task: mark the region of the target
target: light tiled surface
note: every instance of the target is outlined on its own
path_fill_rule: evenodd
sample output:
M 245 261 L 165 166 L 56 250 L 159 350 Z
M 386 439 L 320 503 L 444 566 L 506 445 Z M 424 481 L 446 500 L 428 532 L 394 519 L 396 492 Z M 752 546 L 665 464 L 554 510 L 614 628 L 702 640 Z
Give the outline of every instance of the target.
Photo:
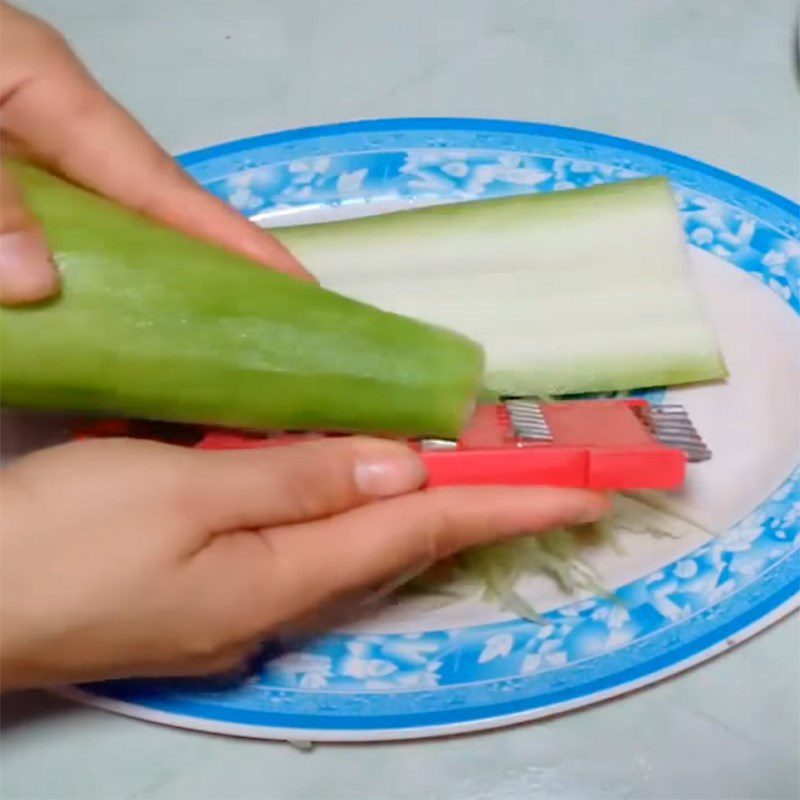
M 800 165 L 798 91 L 791 51 L 796 4 L 791 0 L 604 0 L 191 0 L 25 0 L 24 6 L 50 19 L 66 34 L 103 82 L 174 152 L 275 129 L 354 118 L 421 115 L 482 116 L 557 122 L 646 141 L 713 163 L 797 199 Z M 451 740 L 371 746 L 321 746 L 311 755 L 278 744 L 217 738 L 156 727 L 34 695 L 9 698 L 3 702 L 1 796 L 6 800 L 229 798 L 388 800 L 400 799 L 507 800 L 546 798 L 790 799 L 800 797 L 800 625 L 796 616 L 720 659 L 665 684 L 587 711 L 509 730 Z

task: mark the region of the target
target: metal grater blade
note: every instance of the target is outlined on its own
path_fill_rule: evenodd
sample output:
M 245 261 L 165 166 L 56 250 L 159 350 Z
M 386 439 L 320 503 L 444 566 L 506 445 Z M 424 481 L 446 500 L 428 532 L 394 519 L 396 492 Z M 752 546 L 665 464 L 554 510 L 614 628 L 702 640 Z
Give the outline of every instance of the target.
M 517 438 L 534 442 L 553 442 L 553 437 L 538 402 L 532 400 L 510 399 L 503 402 L 509 415 L 514 434 Z
M 427 438 L 419 441 L 419 445 L 423 451 L 427 452 L 440 451 L 447 451 L 456 449 L 458 445 L 457 441 L 444 439 Z
M 663 405 L 651 405 L 640 417 L 655 437 L 666 446 L 683 450 L 689 462 L 694 463 L 702 462 L 711 459 L 712 453 L 694 426 L 687 412 L 682 406 L 675 404 L 665 404 Z

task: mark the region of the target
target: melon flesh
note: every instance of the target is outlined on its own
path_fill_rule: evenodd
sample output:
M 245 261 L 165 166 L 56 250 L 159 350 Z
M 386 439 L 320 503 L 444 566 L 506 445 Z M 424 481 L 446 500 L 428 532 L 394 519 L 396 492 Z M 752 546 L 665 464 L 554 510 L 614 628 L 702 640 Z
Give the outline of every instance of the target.
M 359 219 L 279 228 L 273 231 L 329 289 L 390 311 L 408 315 L 456 330 L 483 344 L 487 354 L 486 387 L 499 393 L 550 396 L 684 384 L 723 378 L 727 374 L 714 331 L 692 281 L 682 226 L 666 178 L 649 178 L 574 190 L 442 205 Z

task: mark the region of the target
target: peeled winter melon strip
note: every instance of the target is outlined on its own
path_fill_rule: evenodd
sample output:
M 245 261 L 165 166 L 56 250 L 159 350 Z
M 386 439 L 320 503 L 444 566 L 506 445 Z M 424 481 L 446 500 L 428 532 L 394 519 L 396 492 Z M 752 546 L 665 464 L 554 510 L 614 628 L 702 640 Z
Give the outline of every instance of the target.
M 666 179 L 651 178 L 562 192 L 526 195 L 430 207 L 344 221 L 280 228 L 274 232 L 330 289 L 388 310 L 409 315 L 462 332 L 483 344 L 487 352 L 487 388 L 500 392 L 545 395 L 609 391 L 698 382 L 727 376 L 714 331 L 692 281 L 681 223 Z

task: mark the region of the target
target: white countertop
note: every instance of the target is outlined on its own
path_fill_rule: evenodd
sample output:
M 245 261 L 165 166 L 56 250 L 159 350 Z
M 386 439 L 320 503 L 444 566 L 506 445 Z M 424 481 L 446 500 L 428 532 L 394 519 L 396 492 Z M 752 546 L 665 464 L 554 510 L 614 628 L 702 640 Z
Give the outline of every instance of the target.
M 100 79 L 173 152 L 282 128 L 349 119 L 394 116 L 467 116 L 512 118 L 566 124 L 637 139 L 707 161 L 796 199 L 800 193 L 800 140 L 797 80 L 793 71 L 794 0 L 381 0 L 25 0 L 21 5 L 48 18 L 64 32 Z M 1 796 L 7 800 L 242 798 L 326 800 L 588 798 L 750 798 L 784 800 L 800 797 L 800 622 L 796 615 L 725 656 L 666 683 L 586 711 L 494 733 L 421 743 L 319 747 L 309 755 L 283 744 L 219 738 L 157 727 L 33 694 L 6 698 L 3 703 Z

